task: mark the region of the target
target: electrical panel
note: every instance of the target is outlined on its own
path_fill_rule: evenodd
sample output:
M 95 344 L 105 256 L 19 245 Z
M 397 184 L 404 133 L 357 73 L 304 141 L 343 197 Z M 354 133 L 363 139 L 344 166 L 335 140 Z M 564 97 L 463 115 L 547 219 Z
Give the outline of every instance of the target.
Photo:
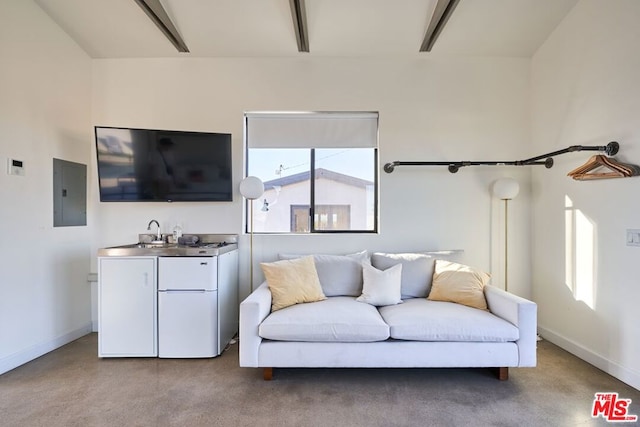
M 87 222 L 87 169 L 86 165 L 53 158 L 53 184 L 54 206 L 54 227 L 67 226 L 86 226 Z

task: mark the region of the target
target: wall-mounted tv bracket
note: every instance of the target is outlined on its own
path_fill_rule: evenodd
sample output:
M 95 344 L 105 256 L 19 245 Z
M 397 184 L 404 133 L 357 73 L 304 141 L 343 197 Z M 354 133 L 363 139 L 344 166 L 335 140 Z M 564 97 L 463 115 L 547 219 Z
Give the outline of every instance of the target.
M 500 166 L 516 166 L 543 165 L 548 169 L 554 165 L 553 157 L 562 154 L 579 151 L 595 151 L 604 152 L 609 156 L 617 154 L 619 150 L 619 146 L 618 142 L 613 141 L 604 146 L 588 146 L 574 145 L 561 150 L 556 151 L 533 157 L 525 160 L 509 161 L 451 161 L 447 162 L 441 161 L 396 161 L 385 164 L 383 169 L 387 173 L 392 173 L 396 166 L 448 166 L 449 173 L 457 173 L 460 167 L 481 165 Z

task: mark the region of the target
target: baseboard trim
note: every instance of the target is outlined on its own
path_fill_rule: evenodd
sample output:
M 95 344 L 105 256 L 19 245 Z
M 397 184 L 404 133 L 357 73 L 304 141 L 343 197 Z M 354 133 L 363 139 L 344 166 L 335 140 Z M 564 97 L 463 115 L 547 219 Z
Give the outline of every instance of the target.
M 596 353 L 576 342 L 564 336 L 546 328 L 538 326 L 539 334 L 545 339 L 578 357 L 636 389 L 640 391 L 640 373 L 625 367 L 616 362 L 612 361 L 601 355 Z
M 42 342 L 8 356 L 0 359 L 0 374 L 3 374 L 60 347 L 92 332 L 92 324 L 88 323 L 79 328 L 48 341 Z

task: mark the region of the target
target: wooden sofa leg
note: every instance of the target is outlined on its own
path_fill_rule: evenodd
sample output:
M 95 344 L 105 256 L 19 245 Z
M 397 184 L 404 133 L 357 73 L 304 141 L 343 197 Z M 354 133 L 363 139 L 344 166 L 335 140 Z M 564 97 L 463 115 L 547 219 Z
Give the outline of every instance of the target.
M 263 379 L 266 381 L 271 381 L 273 377 L 273 368 L 264 368 L 263 371 Z
M 496 376 L 498 380 L 503 381 L 504 381 L 508 380 L 509 374 L 509 368 L 507 367 L 500 367 L 498 368 L 492 368 L 492 370 Z

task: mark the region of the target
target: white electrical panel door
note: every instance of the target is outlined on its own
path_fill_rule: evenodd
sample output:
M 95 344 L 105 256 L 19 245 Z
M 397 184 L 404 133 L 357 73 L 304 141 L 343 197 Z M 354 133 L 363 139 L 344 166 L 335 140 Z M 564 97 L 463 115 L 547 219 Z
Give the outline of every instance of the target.
M 159 281 L 158 290 L 217 290 L 217 257 L 159 257 Z
M 160 291 L 158 298 L 158 308 L 159 312 L 158 321 L 158 339 L 159 343 L 158 356 L 162 358 L 199 358 L 214 357 L 220 354 L 218 332 L 217 291 Z
M 99 342 L 98 351 L 100 357 L 152 357 L 157 356 L 157 300 L 156 257 L 100 257 L 99 262 L 99 311 L 98 338 Z

